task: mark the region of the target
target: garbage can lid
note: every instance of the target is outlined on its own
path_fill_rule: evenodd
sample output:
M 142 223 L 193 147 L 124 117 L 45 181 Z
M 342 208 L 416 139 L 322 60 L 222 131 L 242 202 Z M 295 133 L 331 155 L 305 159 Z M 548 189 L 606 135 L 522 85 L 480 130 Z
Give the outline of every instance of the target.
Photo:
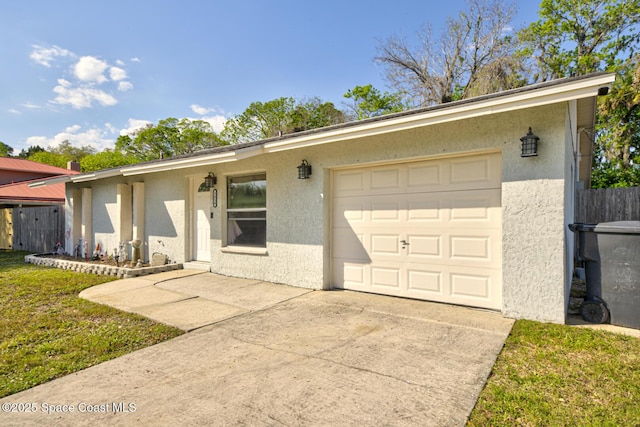
M 590 232 L 594 231 L 594 230 L 597 225 L 598 224 L 595 224 L 576 223 L 574 224 L 569 224 L 568 226 L 572 232 L 584 232 L 588 231 Z
M 628 234 L 640 234 L 640 221 L 617 221 L 615 222 L 605 222 L 597 224 L 593 230 L 597 233 L 605 233 Z

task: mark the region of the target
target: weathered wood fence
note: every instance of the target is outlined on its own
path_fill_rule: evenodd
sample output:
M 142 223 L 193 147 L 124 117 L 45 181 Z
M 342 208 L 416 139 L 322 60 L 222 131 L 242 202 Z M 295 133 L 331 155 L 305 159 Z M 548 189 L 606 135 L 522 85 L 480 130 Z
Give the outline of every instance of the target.
M 65 219 L 63 206 L 44 206 L 40 207 L 31 207 L 13 208 L 11 214 L 12 238 L 12 249 L 29 251 L 34 253 L 53 252 L 58 242 L 64 243 L 65 231 Z
M 581 223 L 595 223 L 615 221 L 640 220 L 640 187 L 631 187 L 627 188 L 615 188 L 591 190 L 582 190 L 577 192 L 576 205 L 576 222 Z

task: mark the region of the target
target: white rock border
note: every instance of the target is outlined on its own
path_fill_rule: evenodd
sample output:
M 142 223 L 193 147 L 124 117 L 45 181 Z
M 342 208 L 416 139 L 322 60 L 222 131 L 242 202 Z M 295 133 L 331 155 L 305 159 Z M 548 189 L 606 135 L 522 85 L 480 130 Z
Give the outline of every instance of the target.
M 160 266 L 135 268 L 111 266 L 111 265 L 96 264 L 51 258 L 49 258 L 44 254 L 33 254 L 25 256 L 25 262 L 28 263 L 85 273 L 111 276 L 115 276 L 122 279 L 143 276 L 163 272 L 183 269 L 183 265 L 178 263 L 174 264 L 168 264 Z

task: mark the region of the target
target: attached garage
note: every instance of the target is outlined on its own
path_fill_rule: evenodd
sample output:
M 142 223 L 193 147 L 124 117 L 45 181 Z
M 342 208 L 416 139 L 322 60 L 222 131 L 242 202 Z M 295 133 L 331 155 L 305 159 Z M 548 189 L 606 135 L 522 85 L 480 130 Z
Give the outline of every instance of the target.
M 500 309 L 502 304 L 501 255 L 501 157 L 499 153 L 491 153 L 377 166 L 341 169 L 333 172 L 332 264 L 334 286 L 338 288 L 494 309 Z

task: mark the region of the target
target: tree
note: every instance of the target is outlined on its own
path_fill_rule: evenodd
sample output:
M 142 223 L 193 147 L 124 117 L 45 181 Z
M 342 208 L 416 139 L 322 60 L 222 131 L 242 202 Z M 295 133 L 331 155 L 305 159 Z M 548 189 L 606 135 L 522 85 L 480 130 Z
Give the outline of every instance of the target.
M 457 18 L 449 18 L 440 38 L 434 38 L 428 25 L 419 33 L 420 43 L 417 48 L 412 48 L 404 37 L 392 37 L 378 46 L 379 55 L 374 60 L 386 67 L 386 78 L 395 89 L 408 97 L 408 103 L 414 106 L 428 106 L 490 92 L 521 86 L 526 83 L 520 76 L 522 65 L 514 56 L 515 48 L 514 40 L 507 36 L 510 22 L 515 13 L 514 4 L 506 4 L 500 0 L 467 0 L 467 11 L 460 12 Z
M 216 135 L 208 122 L 198 120 L 194 121 L 187 119 L 168 118 L 159 121 L 157 125 L 150 124 L 136 132 L 133 139 L 127 135 L 122 135 L 116 140 L 115 148 L 139 162 L 178 155 L 188 154 L 200 150 L 227 144 Z
M 543 0 L 540 5 L 539 19 L 518 33 L 518 38 L 524 45 L 520 52 L 523 58 L 532 58 L 536 72 L 533 77 L 536 82 L 606 70 L 615 71 L 626 60 L 632 56 L 637 47 L 640 36 L 636 28 L 640 18 L 640 0 Z
M 70 161 L 74 160 L 80 162 L 86 155 L 94 154 L 98 151 L 96 149 L 88 145 L 80 147 L 76 147 L 71 144 L 68 140 L 64 140 L 56 147 L 51 148 L 49 151 L 54 154 L 58 154 L 63 156 Z
M 99 170 L 115 168 L 121 166 L 137 163 L 137 161 L 134 157 L 125 155 L 122 151 L 106 149 L 104 151 L 89 155 L 84 157 L 81 162 L 81 172 L 89 172 Z
M 609 95 L 599 99 L 598 105 L 597 142 L 594 159 L 592 186 L 598 188 L 640 185 L 640 165 L 638 161 L 640 157 L 640 53 L 628 61 L 620 71 Z
M 48 152 L 50 151 L 40 151 L 30 156 L 28 160 L 57 167 L 66 169 L 68 161 L 73 160 L 63 154 Z
M 613 85 L 611 93 L 598 101 L 597 130 L 595 134 L 592 183 L 593 187 L 637 185 L 639 173 L 634 160 L 640 147 L 640 123 L 638 115 L 638 57 L 636 53 L 640 43 L 640 34 L 637 27 L 640 22 L 640 0 L 543 0 L 540 6 L 539 19 L 517 34 L 525 47 L 519 52 L 523 58 L 531 58 L 535 69 L 533 76 L 534 81 L 543 81 L 557 78 L 581 75 L 598 71 L 619 72 L 619 80 Z
M 13 148 L 3 142 L 0 141 L 0 157 L 9 157 L 13 154 L 14 150 Z
M 31 146 L 26 149 L 27 150 L 23 149 L 21 151 L 18 155 L 19 158 L 27 159 L 31 157 L 36 153 L 45 151 L 45 149 L 37 145 L 35 146 Z
M 323 102 L 317 98 L 298 102 L 292 97 L 282 97 L 266 102 L 254 102 L 241 114 L 227 121 L 224 129 L 221 133 L 222 138 L 232 144 L 253 141 L 280 136 L 285 134 L 327 126 L 333 124 L 345 122 L 345 115 L 329 102 Z
M 292 113 L 290 128 L 285 129 L 283 133 L 288 133 L 320 128 L 337 124 L 342 123 L 346 121 L 345 113 L 339 110 L 330 102 L 324 102 L 320 99 L 316 97 L 307 100 L 299 101 Z
M 360 120 L 391 113 L 403 111 L 405 108 L 401 100 L 401 93 L 391 94 L 385 91 L 384 93 L 373 87 L 371 83 L 364 86 L 356 86 L 352 89 L 348 90 L 343 96 L 353 102 L 349 105 L 354 115 L 355 119 Z

